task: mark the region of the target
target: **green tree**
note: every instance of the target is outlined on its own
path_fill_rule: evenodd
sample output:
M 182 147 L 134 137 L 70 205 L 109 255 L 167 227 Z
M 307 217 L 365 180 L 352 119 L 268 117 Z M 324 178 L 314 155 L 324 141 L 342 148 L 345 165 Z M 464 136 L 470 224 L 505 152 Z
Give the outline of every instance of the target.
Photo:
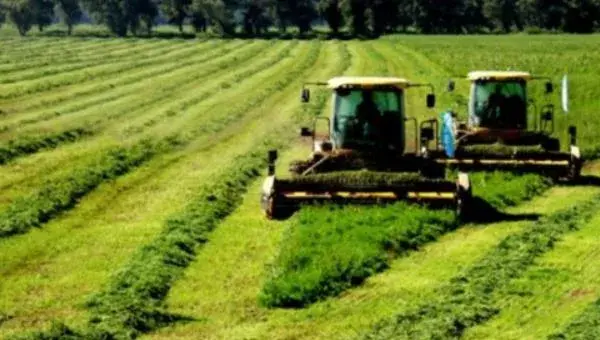
M 324 18 L 332 32 L 335 34 L 338 34 L 340 29 L 344 23 L 344 19 L 342 13 L 340 2 L 339 0 L 321 0 L 318 4 L 318 11 L 320 15 Z
M 0 2 L 1 6 L 11 22 L 17 27 L 18 31 L 21 36 L 25 36 L 33 26 L 35 20 L 35 16 L 32 10 L 32 3 L 28 0 L 2 0 Z
M 483 7 L 484 14 L 495 26 L 500 28 L 506 32 L 510 32 L 514 24 L 518 30 L 523 30 L 523 24 L 521 18 L 521 14 L 518 10 L 518 0 L 486 0 Z
M 128 31 L 136 35 L 143 21 L 149 33 L 152 28 L 154 20 L 158 14 L 158 6 L 157 2 L 150 0 L 84 0 L 85 7 L 93 14 L 95 19 L 99 22 L 105 23 L 110 30 L 118 36 L 126 36 Z
M 345 19 L 348 24 L 351 31 L 353 35 L 363 35 L 367 34 L 367 25 L 366 16 L 367 4 L 366 0 L 342 0 L 342 10 L 344 14 Z
M 191 11 L 192 0 L 165 0 L 161 3 L 160 7 L 163 13 L 166 17 L 170 24 L 174 24 L 178 27 L 180 32 L 183 32 L 183 25 L 186 18 L 190 15 Z
M 203 13 L 208 20 L 212 23 L 214 29 L 219 33 L 225 35 L 229 35 L 234 34 L 237 24 L 235 20 L 235 12 L 238 7 L 238 1 L 234 0 L 193 0 L 193 10 L 196 12 Z
M 192 9 L 191 14 L 191 23 L 194 28 L 196 33 L 201 32 L 205 32 L 207 27 L 207 20 L 206 16 L 204 12 L 200 10 L 196 10 Z
M 267 0 L 244 0 L 240 2 L 240 10 L 242 14 L 242 26 L 245 33 L 251 35 L 263 33 L 272 23 L 268 15 L 268 10 L 271 3 Z
M 54 17 L 54 4 L 52 0 L 29 0 L 29 5 L 34 16 L 34 21 L 38 28 L 40 32 L 43 32 L 44 28 L 52 24 Z
M 599 24 L 600 10 L 600 1 L 596 0 L 568 0 L 566 4 L 566 10 L 563 29 L 568 32 L 581 33 L 588 33 L 593 32 L 594 28 Z
M 68 35 L 72 35 L 73 26 L 77 24 L 81 20 L 82 12 L 78 0 L 57 0 L 56 10 L 61 20 L 67 27 L 68 31 Z
M 464 0 L 418 0 L 416 8 L 416 25 L 423 33 L 460 33 L 463 27 L 463 16 L 465 12 Z

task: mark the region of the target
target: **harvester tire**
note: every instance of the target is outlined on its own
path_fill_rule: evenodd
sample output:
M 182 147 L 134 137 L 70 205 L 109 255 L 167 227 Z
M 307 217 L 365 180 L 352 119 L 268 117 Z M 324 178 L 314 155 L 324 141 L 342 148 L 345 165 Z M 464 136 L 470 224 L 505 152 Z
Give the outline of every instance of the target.
M 582 164 L 580 160 L 578 159 L 574 159 L 572 160 L 571 160 L 567 174 L 567 180 L 572 182 L 576 181 L 580 178 L 581 174 Z
M 472 188 L 469 186 L 468 190 L 458 183 L 457 182 L 457 189 L 455 203 L 455 215 L 458 221 L 463 222 L 468 222 L 472 216 L 473 211 L 472 210 Z
M 286 219 L 292 215 L 292 209 L 284 204 L 283 205 L 282 199 L 274 195 L 270 195 L 262 198 L 263 204 L 263 210 L 267 219 L 272 220 L 282 220 Z

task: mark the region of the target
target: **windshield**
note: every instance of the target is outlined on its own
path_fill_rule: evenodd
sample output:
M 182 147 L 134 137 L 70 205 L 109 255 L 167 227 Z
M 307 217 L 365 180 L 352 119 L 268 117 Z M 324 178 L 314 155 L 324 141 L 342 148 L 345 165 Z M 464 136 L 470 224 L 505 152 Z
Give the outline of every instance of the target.
M 359 144 L 363 145 L 392 144 L 396 147 L 403 147 L 403 138 L 404 120 L 402 111 L 403 103 L 403 94 L 401 90 L 395 89 L 383 89 L 365 90 L 361 89 L 341 91 L 337 91 L 335 98 L 334 132 L 337 137 L 337 144 L 341 147 L 354 147 Z
M 474 115 L 473 119 L 476 126 L 495 128 L 525 128 L 527 119 L 526 112 L 526 85 L 524 81 L 519 80 L 513 81 L 485 81 L 476 82 L 473 89 L 474 105 L 473 109 Z

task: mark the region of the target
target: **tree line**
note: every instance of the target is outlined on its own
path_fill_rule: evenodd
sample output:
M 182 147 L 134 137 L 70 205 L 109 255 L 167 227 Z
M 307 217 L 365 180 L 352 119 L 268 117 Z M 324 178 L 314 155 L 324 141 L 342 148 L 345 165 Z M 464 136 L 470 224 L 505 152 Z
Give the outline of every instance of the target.
M 222 35 L 261 35 L 274 27 L 283 34 L 293 27 L 300 35 L 311 31 L 316 24 L 325 23 L 333 35 L 345 32 L 355 36 L 373 36 L 410 30 L 428 34 L 450 34 L 521 31 L 527 29 L 551 30 L 578 33 L 594 32 L 600 25 L 600 0 L 0 0 L 0 22 L 9 21 L 15 25 L 21 35 L 25 35 L 35 26 L 41 31 L 47 26 L 59 20 L 67 26 L 69 35 L 85 14 L 90 16 L 94 22 L 106 25 L 111 32 L 118 36 L 137 35 L 141 32 L 150 33 L 159 18 L 163 18 L 183 32 L 184 25 L 189 24 L 199 33 L 208 29 Z

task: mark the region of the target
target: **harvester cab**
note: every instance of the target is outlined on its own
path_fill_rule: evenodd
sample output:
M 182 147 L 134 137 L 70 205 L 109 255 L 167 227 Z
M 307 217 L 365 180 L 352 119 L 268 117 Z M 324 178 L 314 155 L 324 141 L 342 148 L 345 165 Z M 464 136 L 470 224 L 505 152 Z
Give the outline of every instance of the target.
M 539 107 L 528 96 L 528 83 L 537 80 L 545 80 L 544 92 L 547 98 L 554 92 L 554 85 L 548 77 L 536 77 L 527 72 L 505 71 L 477 71 L 468 73 L 467 79 L 470 83 L 470 92 L 468 104 L 468 119 L 464 121 L 456 120 L 456 112 L 444 112 L 440 120 L 431 120 L 426 122 L 440 131 L 434 152 L 428 152 L 427 157 L 433 158 L 436 162 L 465 170 L 510 170 L 518 172 L 534 172 L 550 176 L 556 179 L 563 178 L 574 180 L 580 176 L 582 162 L 579 149 L 576 143 L 576 126 L 570 126 L 568 130 L 570 145 L 568 152 L 562 152 L 559 138 L 553 137 L 555 130 L 555 107 L 550 100 Z M 568 111 L 568 86 L 565 76 L 562 88 L 562 106 L 564 111 Z M 451 80 L 448 85 L 448 90 L 453 91 L 456 83 Z
M 428 126 L 423 126 L 420 132 L 417 119 L 405 117 L 405 92 L 412 87 L 429 86 L 432 90 L 427 96 L 427 108 L 435 107 L 435 96 L 431 84 L 415 84 L 401 78 L 383 77 L 336 77 L 326 82 L 306 83 L 302 91 L 302 102 L 309 103 L 311 95 L 308 85 L 326 87 L 332 92 L 331 115 L 317 118 L 311 127 L 300 128 L 300 136 L 311 140 L 312 151 L 308 159 L 291 162 L 289 169 L 290 178 L 283 179 L 275 177 L 276 150 L 269 152 L 269 172 L 262 189 L 261 200 L 263 210 L 268 218 L 284 218 L 290 216 L 300 203 L 323 201 L 362 203 L 379 203 L 400 200 L 408 200 L 453 206 L 460 217 L 465 216 L 465 207 L 471 196 L 469 176 L 460 172 L 456 181 L 445 180 L 445 165 L 423 159 L 419 153 L 418 144 L 434 138 L 434 131 Z M 407 139 L 407 126 L 413 127 L 414 139 Z M 318 131 L 319 123 L 327 123 L 325 131 Z M 413 144 L 414 152 L 409 152 L 406 144 Z

